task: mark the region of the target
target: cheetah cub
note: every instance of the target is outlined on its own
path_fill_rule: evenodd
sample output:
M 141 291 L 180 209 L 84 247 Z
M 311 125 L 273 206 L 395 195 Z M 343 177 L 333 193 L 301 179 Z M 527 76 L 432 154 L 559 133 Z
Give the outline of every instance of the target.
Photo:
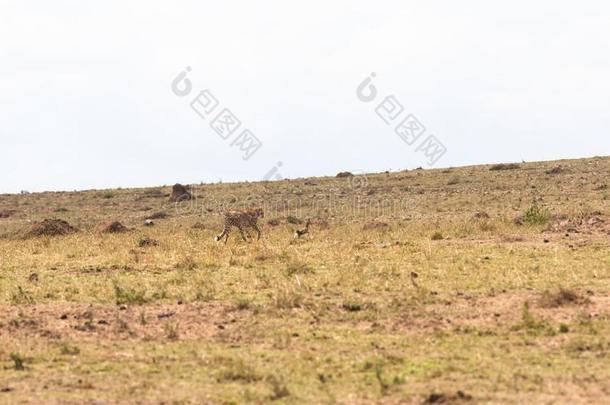
M 264 217 L 264 213 L 262 208 L 253 208 L 249 209 L 236 211 L 227 211 L 224 215 L 224 228 L 221 234 L 219 234 L 214 240 L 219 241 L 225 236 L 225 245 L 228 240 L 231 228 L 234 227 L 238 228 L 243 239 L 247 241 L 246 236 L 244 233 L 249 227 L 255 230 L 257 234 L 257 240 L 260 239 L 261 232 L 257 224 L 257 220 Z

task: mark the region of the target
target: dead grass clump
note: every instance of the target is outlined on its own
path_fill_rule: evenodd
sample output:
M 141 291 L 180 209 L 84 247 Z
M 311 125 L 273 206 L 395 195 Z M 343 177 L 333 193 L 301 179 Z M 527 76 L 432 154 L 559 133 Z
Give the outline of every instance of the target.
M 294 216 L 290 215 L 286 217 L 287 222 L 290 224 L 299 225 L 297 224 L 302 224 L 303 222 L 302 220 Z
M 304 262 L 296 259 L 290 261 L 287 265 L 286 270 L 286 274 L 289 276 L 303 274 L 308 274 L 314 272 L 311 266 Z
M 456 175 L 449 179 L 448 183 L 446 184 L 451 185 L 456 185 L 460 183 L 461 182 L 461 178 L 460 177 Z
M 126 227 L 119 222 L 117 221 L 111 221 L 113 222 L 108 222 L 99 224 L 96 228 L 96 231 L 99 233 L 116 234 L 119 233 L 123 233 L 129 231 L 129 228 Z
M 280 225 L 280 220 L 278 218 L 274 218 L 267 221 L 267 224 L 271 226 L 276 226 Z
M 555 308 L 567 305 L 585 305 L 591 302 L 588 297 L 582 295 L 576 291 L 571 289 L 561 288 L 555 292 L 551 292 L 547 291 L 543 293 L 539 301 L 540 306 L 548 308 Z
M 193 224 L 191 228 L 193 229 L 197 229 L 202 230 L 206 229 L 206 225 L 201 222 L 195 222 L 197 223 Z
M 481 220 L 486 219 L 490 219 L 490 215 L 487 213 L 483 211 L 477 211 L 473 216 L 474 219 Z
M 385 222 L 377 221 L 372 221 L 367 223 L 363 226 L 363 230 L 367 231 L 374 230 L 388 229 L 389 228 L 389 224 Z
M 72 234 L 78 232 L 78 230 L 70 225 L 69 223 L 63 220 L 57 219 L 46 219 L 39 222 L 35 222 L 25 236 L 28 237 L 53 236 L 59 236 Z
M 318 219 L 312 219 L 311 221 L 311 225 L 315 225 L 318 229 L 329 229 L 330 227 L 330 225 L 328 221 L 324 219 L 316 218 Z
M 281 310 L 284 310 L 302 307 L 304 302 L 304 298 L 302 294 L 294 290 L 288 289 L 282 289 L 277 292 L 274 298 L 275 307 Z
M 238 381 L 249 383 L 262 380 L 262 377 L 256 370 L 241 359 L 223 358 L 221 360 L 222 366 L 215 377 L 218 382 L 240 382 Z
M 491 166 L 489 170 L 492 171 L 498 171 L 513 170 L 521 168 L 518 164 L 514 163 L 507 164 L 501 163 L 503 164 L 496 164 Z
M 155 189 L 149 189 L 144 191 L 143 195 L 145 196 L 154 198 L 165 197 L 166 195 L 162 190 L 158 188 L 153 188 Z
M 448 394 L 442 393 L 431 393 L 423 402 L 423 404 L 432 404 L 455 403 L 461 401 L 468 401 L 472 400 L 472 396 L 461 391 L 457 391 L 455 395 Z
M 153 220 L 164 219 L 168 217 L 168 214 L 164 212 L 156 212 L 146 217 L 145 220 Z
M 567 170 L 560 166 L 557 166 L 545 171 L 546 174 L 553 175 L 560 174 L 566 172 L 566 171 Z
M 444 238 L 443 234 L 439 231 L 437 231 L 431 236 L 431 240 L 436 241 L 441 240 L 445 239 Z
M 159 246 L 160 242 L 158 240 L 152 239 L 148 237 L 144 237 L 139 240 L 138 245 L 140 248 L 145 247 Z
M 178 202 L 190 200 L 192 196 L 189 190 L 184 186 L 178 183 L 174 185 L 172 189 L 172 193 L 170 197 L 170 201 L 173 202 Z

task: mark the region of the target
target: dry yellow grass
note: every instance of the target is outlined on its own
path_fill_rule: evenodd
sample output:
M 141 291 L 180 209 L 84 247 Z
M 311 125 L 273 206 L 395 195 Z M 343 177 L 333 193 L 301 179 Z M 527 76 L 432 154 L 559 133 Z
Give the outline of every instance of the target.
M 520 164 L 505 170 L 491 170 L 489 166 L 374 174 L 362 179 L 313 178 L 266 183 L 218 184 L 193 186 L 194 200 L 175 204 L 167 202 L 172 187 L 0 196 L 0 212 L 14 211 L 0 225 L 0 403 L 128 403 L 225 403 L 260 402 L 419 403 L 424 401 L 539 402 L 608 402 L 610 398 L 610 305 L 609 204 L 606 180 L 610 170 L 608 157 L 568 161 Z M 226 246 L 212 241 L 222 228 L 221 209 L 261 205 L 265 207 L 262 240 L 245 244 L 234 232 Z M 79 229 L 79 233 L 58 237 L 23 238 L 33 221 L 59 217 Z M 287 216 L 312 220 L 311 234 L 295 241 Z M 94 232 L 98 224 L 116 220 L 133 230 L 118 235 Z M 154 213 L 163 213 L 151 228 L 143 225 Z

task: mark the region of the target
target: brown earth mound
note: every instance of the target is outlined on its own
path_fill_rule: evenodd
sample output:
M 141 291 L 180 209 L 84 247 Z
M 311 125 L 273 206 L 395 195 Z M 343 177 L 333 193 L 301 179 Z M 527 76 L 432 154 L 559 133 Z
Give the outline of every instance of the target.
M 354 175 L 350 172 L 341 172 L 337 174 L 336 177 L 339 178 L 353 177 Z
M 191 199 L 192 197 L 189 190 L 184 186 L 180 184 L 175 184 L 172 189 L 172 193 L 170 197 L 170 201 L 175 202 L 186 201 Z
M 25 236 L 27 237 L 50 236 L 55 236 L 66 235 L 78 232 L 78 230 L 70 225 L 69 223 L 63 220 L 55 219 L 46 219 L 39 222 L 35 222 Z
M 14 214 L 14 211 L 12 210 L 0 210 L 0 219 L 4 218 L 8 218 Z
M 513 170 L 521 168 L 518 164 L 514 163 L 507 164 L 501 163 L 503 164 L 496 164 L 490 167 L 489 171 L 496 171 Z
M 103 223 L 98 225 L 96 229 L 98 233 L 123 233 L 129 231 L 129 228 L 126 227 L 119 222 L 117 221 L 112 221 L 114 222 L 109 222 Z

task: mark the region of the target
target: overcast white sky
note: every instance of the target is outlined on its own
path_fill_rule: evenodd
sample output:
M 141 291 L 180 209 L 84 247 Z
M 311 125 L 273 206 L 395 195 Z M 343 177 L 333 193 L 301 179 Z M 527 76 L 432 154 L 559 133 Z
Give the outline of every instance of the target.
M 413 113 L 448 149 L 435 167 L 505 161 L 542 160 L 610 154 L 610 4 L 606 1 L 362 1 L 358 0 L 292 1 L 46 1 L 0 0 L 0 192 L 63 190 L 260 179 L 280 160 L 283 164 L 278 173 L 285 178 L 335 174 L 339 171 L 382 171 L 426 166 L 426 155 L 405 143 L 375 113 L 376 104 L 391 94 L 405 107 L 404 114 Z M 202 89 L 209 89 L 220 102 L 219 108 L 229 108 L 264 144 L 249 161 L 242 160 L 242 153 L 208 126 L 213 116 L 202 120 L 188 105 Z M 171 82 L 187 65 L 193 68 L 188 77 L 194 87 L 190 96 L 178 97 L 171 91 Z M 377 100 L 365 104 L 356 97 L 356 87 L 373 71 Z

